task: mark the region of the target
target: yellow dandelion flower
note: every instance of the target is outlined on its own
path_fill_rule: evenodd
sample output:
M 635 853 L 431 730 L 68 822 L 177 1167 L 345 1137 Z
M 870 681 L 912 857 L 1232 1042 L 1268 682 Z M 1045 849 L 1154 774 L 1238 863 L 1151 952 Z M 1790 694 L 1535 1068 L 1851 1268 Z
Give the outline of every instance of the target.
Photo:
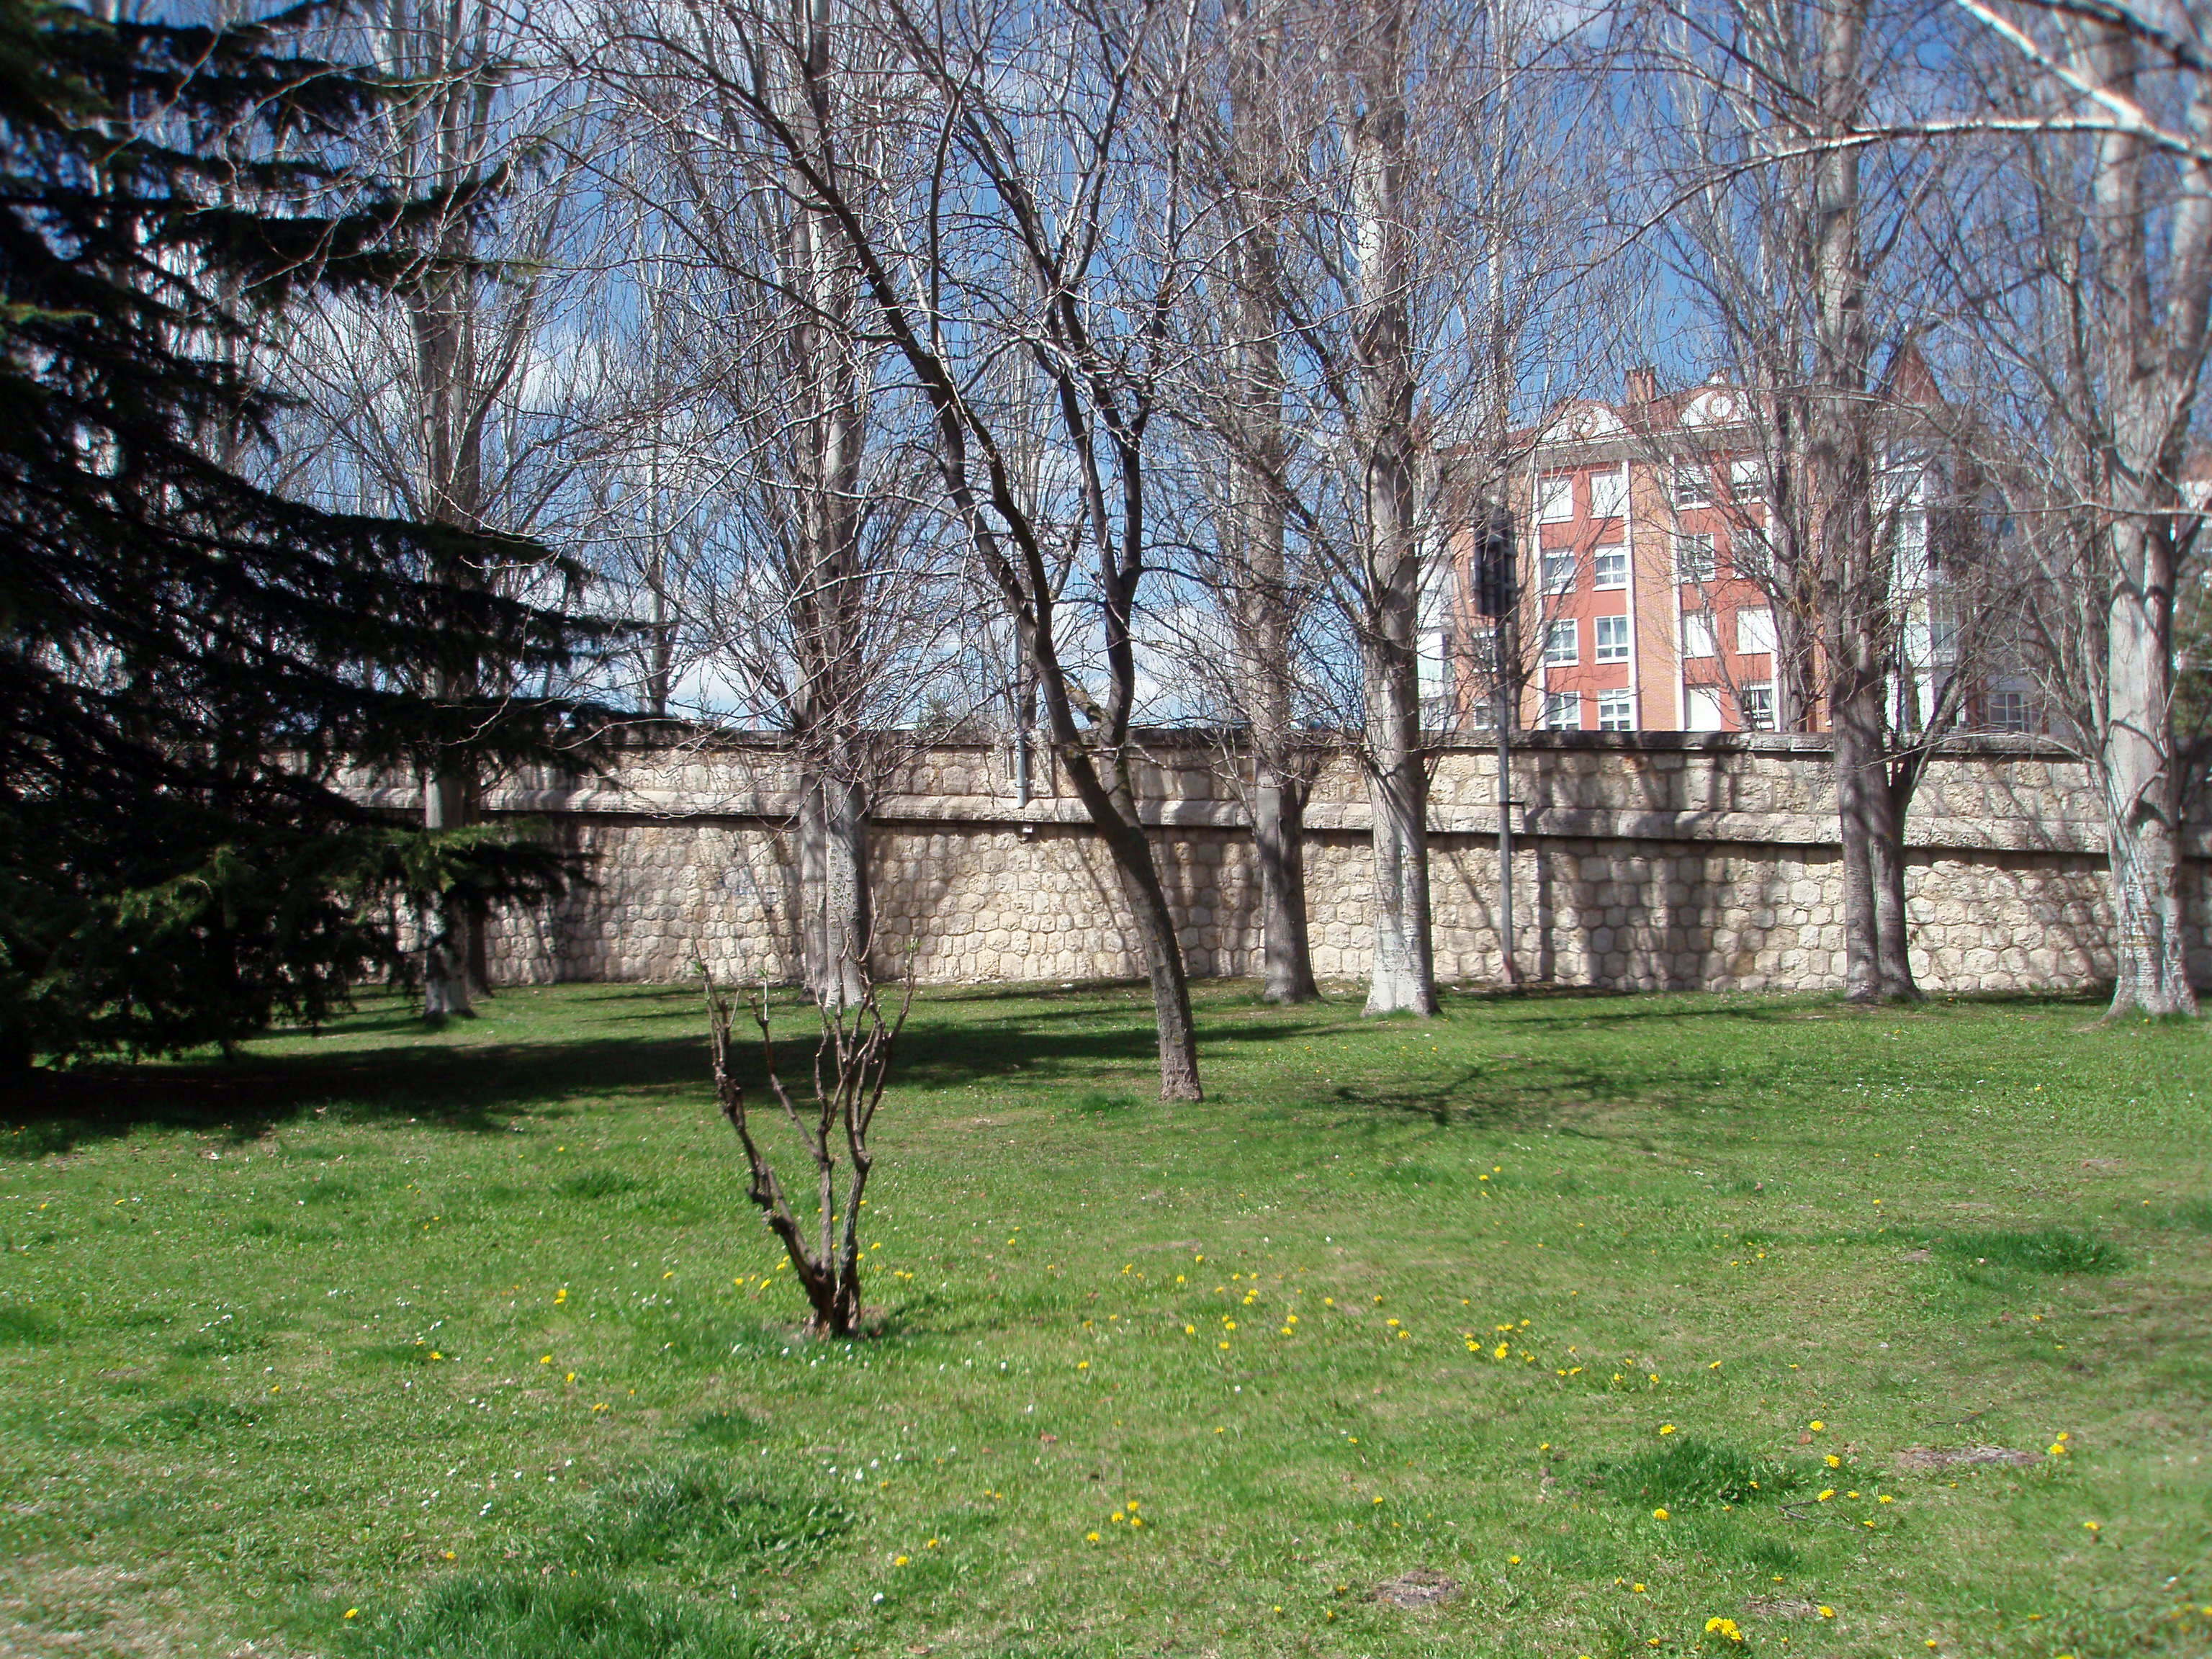
M 896 1557 L 893 1563 L 894 1566 L 902 1568 L 908 1565 L 909 1558 L 905 1555 L 902 1554 Z
M 1669 1518 L 1669 1512 L 1666 1508 L 1661 1507 L 1654 1510 L 1653 1517 L 1658 1520 L 1664 1521 Z
M 1833 1454 L 1830 1454 L 1826 1456 L 1825 1460 L 1826 1467 L 1833 1469 L 1840 1467 L 1840 1457 Z
M 1836 1615 L 1833 1608 L 1825 1604 L 1818 1605 L 1817 1610 L 1819 1616 L 1824 1619 L 1833 1619 Z

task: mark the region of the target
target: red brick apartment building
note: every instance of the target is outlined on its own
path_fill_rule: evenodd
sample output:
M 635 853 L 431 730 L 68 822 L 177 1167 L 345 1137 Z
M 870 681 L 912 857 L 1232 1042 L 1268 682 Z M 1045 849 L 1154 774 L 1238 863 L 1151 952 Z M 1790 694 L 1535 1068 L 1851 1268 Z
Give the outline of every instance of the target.
M 1767 521 L 1766 479 L 1756 411 L 1744 389 L 1715 381 L 1661 395 L 1653 370 L 1632 371 L 1619 405 L 1578 398 L 1557 408 L 1510 491 L 1519 600 L 1516 613 L 1527 678 L 1518 720 L 1524 727 L 1587 731 L 1772 729 L 1776 722 L 1776 617 L 1757 576 Z M 1434 633 L 1430 677 L 1439 716 L 1462 729 L 1487 727 L 1492 718 L 1486 660 L 1490 622 L 1477 612 L 1476 541 L 1468 536 L 1455 550 L 1450 625 Z M 1930 679 L 1946 672 L 1943 633 L 1928 601 L 1929 467 L 1900 464 L 1886 475 L 1903 579 L 1911 585 L 1917 653 Z M 2029 710 L 2019 690 L 1994 687 L 1976 699 L 1977 724 L 2024 730 Z M 1939 394 L 1922 368 L 1910 392 L 1932 402 Z M 1824 724 L 1816 708 L 1805 723 Z

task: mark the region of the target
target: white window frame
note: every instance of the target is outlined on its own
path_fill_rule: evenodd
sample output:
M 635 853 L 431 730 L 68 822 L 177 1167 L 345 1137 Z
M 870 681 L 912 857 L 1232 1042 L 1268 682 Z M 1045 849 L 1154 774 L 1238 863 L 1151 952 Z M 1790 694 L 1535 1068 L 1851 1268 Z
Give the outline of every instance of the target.
M 1774 687 L 1771 682 L 1760 682 L 1744 685 L 1739 692 L 1738 702 L 1743 728 L 1748 731 L 1771 731 L 1776 730 Z
M 1598 691 L 1597 696 L 1598 728 L 1601 731 L 1632 731 L 1635 729 L 1635 701 L 1633 690 L 1626 687 Z
M 1540 572 L 1542 592 L 1548 593 L 1566 592 L 1575 586 L 1578 560 L 1575 549 L 1571 548 L 1547 549 L 1540 552 Z
M 1620 519 L 1627 516 L 1627 483 L 1624 470 L 1617 468 L 1607 468 L 1589 474 L 1591 504 L 1590 515 L 1593 520 Z
M 1727 730 L 1723 686 L 1699 684 L 1685 688 L 1685 729 L 1695 732 L 1716 732 Z M 1710 723 L 1701 723 L 1701 714 L 1710 719 Z
M 1686 660 L 1713 658 L 1717 654 L 1713 616 L 1711 611 L 1686 611 L 1681 614 L 1681 656 Z
M 1631 646 L 1629 617 L 1625 613 L 1599 616 L 1594 619 L 1593 661 L 1600 664 L 1627 662 L 1630 658 Z
M 1702 463 L 1677 464 L 1673 471 L 1671 497 L 1674 505 L 1679 507 L 1711 506 L 1712 500 L 1712 477 L 1710 466 Z
M 1574 516 L 1573 488 L 1575 474 L 1540 474 L 1538 482 L 1539 521 L 1542 523 L 1563 523 L 1571 521 Z
M 1555 731 L 1578 731 L 1582 729 L 1582 694 L 1578 691 L 1548 691 L 1544 694 L 1543 729 Z
M 1579 664 L 1579 620 L 1575 618 L 1558 618 L 1547 624 L 1542 659 L 1546 667 L 1574 666 Z M 1565 654 L 1560 654 L 1564 640 Z
M 1735 612 L 1736 648 L 1739 654 L 1771 654 L 1777 647 L 1773 611 L 1770 606 L 1743 607 Z
M 1715 581 L 1717 574 L 1717 551 L 1715 536 L 1709 532 L 1677 532 L 1673 539 L 1677 580 L 1683 585 L 1702 585 Z
M 1763 459 L 1741 457 L 1729 463 L 1729 485 L 1732 500 L 1740 504 L 1762 504 L 1766 499 L 1765 467 Z
M 1621 544 L 1606 544 L 1596 546 L 1593 551 L 1594 586 L 1600 591 L 1626 589 L 1629 584 L 1629 556 L 1626 545 Z

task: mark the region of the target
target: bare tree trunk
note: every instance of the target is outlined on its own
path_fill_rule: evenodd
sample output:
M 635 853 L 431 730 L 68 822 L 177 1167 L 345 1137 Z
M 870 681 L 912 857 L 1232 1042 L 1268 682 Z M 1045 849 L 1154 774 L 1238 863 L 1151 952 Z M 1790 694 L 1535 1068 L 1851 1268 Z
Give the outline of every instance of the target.
M 2110 528 L 2118 570 L 2106 621 L 2110 673 L 2101 764 L 2115 924 L 2116 984 L 2108 1018 L 2135 1012 L 2150 1015 L 2196 1014 L 2198 1003 L 2187 971 L 2187 923 L 2180 886 L 2182 822 L 2172 751 L 2172 555 L 2166 537 L 2142 517 L 2123 517 Z
M 1417 669 L 1421 551 L 1414 521 L 1416 447 L 1411 303 L 1412 270 L 1406 198 L 1409 136 L 1405 88 L 1407 0 L 1365 0 L 1351 49 L 1349 143 L 1357 273 L 1356 394 L 1362 478 L 1364 611 L 1361 630 L 1367 769 L 1373 819 L 1374 940 L 1367 1013 L 1435 1013 L 1425 824 L 1429 775 L 1422 743 Z
M 1303 777 L 1272 769 L 1255 783 L 1254 798 L 1254 838 L 1261 890 L 1263 998 L 1269 1002 L 1291 1004 L 1316 1000 L 1319 991 L 1311 968 L 1304 854 L 1304 816 L 1309 786 Z
M 1909 955 L 1909 924 L 1905 884 L 1904 823 L 1911 790 L 1893 781 L 1893 768 L 1885 767 L 1872 792 L 1881 819 L 1869 840 L 1869 864 L 1875 912 L 1877 981 L 1883 1002 L 1911 1002 L 1924 1000 L 1912 974 Z
M 469 1016 L 472 1012 L 467 969 L 469 917 L 455 899 L 441 896 L 425 902 L 417 923 L 422 938 L 421 964 L 426 1019 Z M 434 831 L 458 827 L 464 821 L 465 780 L 451 772 L 439 772 L 425 777 L 423 827 Z
M 1126 759 L 1115 758 L 1107 778 L 1102 779 L 1086 745 L 1072 753 L 1064 746 L 1060 752 L 1070 778 L 1113 859 L 1135 927 L 1155 1009 L 1162 1099 L 1192 1102 L 1202 1099 L 1194 1021 L 1190 1001 L 1187 970 L 1150 836 L 1141 823 Z
M 1267 119 L 1280 96 L 1285 38 L 1279 20 L 1240 0 L 1227 0 L 1222 18 L 1230 51 L 1228 201 L 1241 231 L 1229 250 L 1229 387 L 1224 424 L 1229 453 L 1226 565 L 1237 695 L 1253 754 L 1252 817 L 1261 898 L 1263 997 L 1273 1003 L 1300 1003 L 1319 995 L 1311 969 L 1304 871 L 1303 815 L 1310 785 L 1295 726 L 1292 653 L 1296 647 L 1285 548 L 1286 442 L 1279 300 L 1281 283 L 1279 218 L 1288 191 L 1278 128 Z
M 1427 763 L 1418 744 L 1418 701 L 1410 653 L 1402 672 L 1370 686 L 1367 768 L 1371 814 L 1375 884 L 1374 944 L 1367 1015 L 1407 1012 L 1428 1017 L 1438 1010 L 1433 976 L 1426 837 Z
M 1860 150 L 1840 144 L 1823 150 L 1813 168 L 1813 271 L 1816 361 L 1807 427 L 1810 482 L 1817 503 L 1819 585 L 1826 628 L 1843 885 L 1847 997 L 1858 1003 L 1914 995 L 1905 954 L 1901 835 L 1888 782 L 1883 708 L 1891 572 L 1889 538 L 1877 534 L 1873 505 L 1873 421 L 1866 264 L 1861 240 Z M 1862 65 L 1868 0 L 1841 0 L 1819 9 L 1818 124 L 1824 135 L 1850 132 L 1867 95 Z M 1887 911 L 1896 936 L 1885 945 L 1882 923 Z
M 1863 694 L 1842 696 L 1835 700 L 1832 718 L 1833 759 L 1842 874 L 1842 921 L 1845 959 L 1845 994 L 1852 1002 L 1872 1003 L 1880 1000 L 1881 985 L 1877 947 L 1875 880 L 1870 847 L 1875 833 L 1873 802 L 1880 760 L 1878 735 L 1867 731 Z
M 802 944 L 803 966 L 809 988 L 817 1000 L 833 1006 L 853 1006 L 866 992 L 872 928 L 872 898 L 866 846 L 868 818 L 865 791 L 856 781 L 814 777 L 804 785 L 799 817 L 800 887 L 805 912 Z

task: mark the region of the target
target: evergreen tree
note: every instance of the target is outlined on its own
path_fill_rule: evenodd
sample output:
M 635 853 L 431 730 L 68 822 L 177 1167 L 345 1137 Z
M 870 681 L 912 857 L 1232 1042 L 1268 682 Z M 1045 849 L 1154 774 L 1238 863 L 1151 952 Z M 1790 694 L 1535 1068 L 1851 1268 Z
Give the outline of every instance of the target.
M 318 1018 L 368 969 L 396 963 L 398 901 L 420 894 L 529 895 L 560 883 L 559 861 L 524 838 L 480 829 L 439 836 L 378 818 L 339 787 L 344 767 L 419 767 L 459 757 L 480 767 L 549 757 L 577 708 L 517 690 L 556 682 L 590 630 L 573 616 L 574 572 L 536 546 L 462 529 L 319 509 L 240 475 L 278 404 L 245 368 L 258 328 L 302 289 L 420 280 L 409 222 L 456 204 L 398 201 L 346 176 L 346 140 L 393 89 L 299 50 L 315 5 L 223 28 L 104 19 L 50 0 L 0 0 L 0 1068 L 101 1050 L 162 1052 L 246 1036 L 279 1014 Z M 453 574 L 526 567 L 545 604 L 524 604 Z M 475 687 L 466 697 L 431 698 L 430 685 Z

